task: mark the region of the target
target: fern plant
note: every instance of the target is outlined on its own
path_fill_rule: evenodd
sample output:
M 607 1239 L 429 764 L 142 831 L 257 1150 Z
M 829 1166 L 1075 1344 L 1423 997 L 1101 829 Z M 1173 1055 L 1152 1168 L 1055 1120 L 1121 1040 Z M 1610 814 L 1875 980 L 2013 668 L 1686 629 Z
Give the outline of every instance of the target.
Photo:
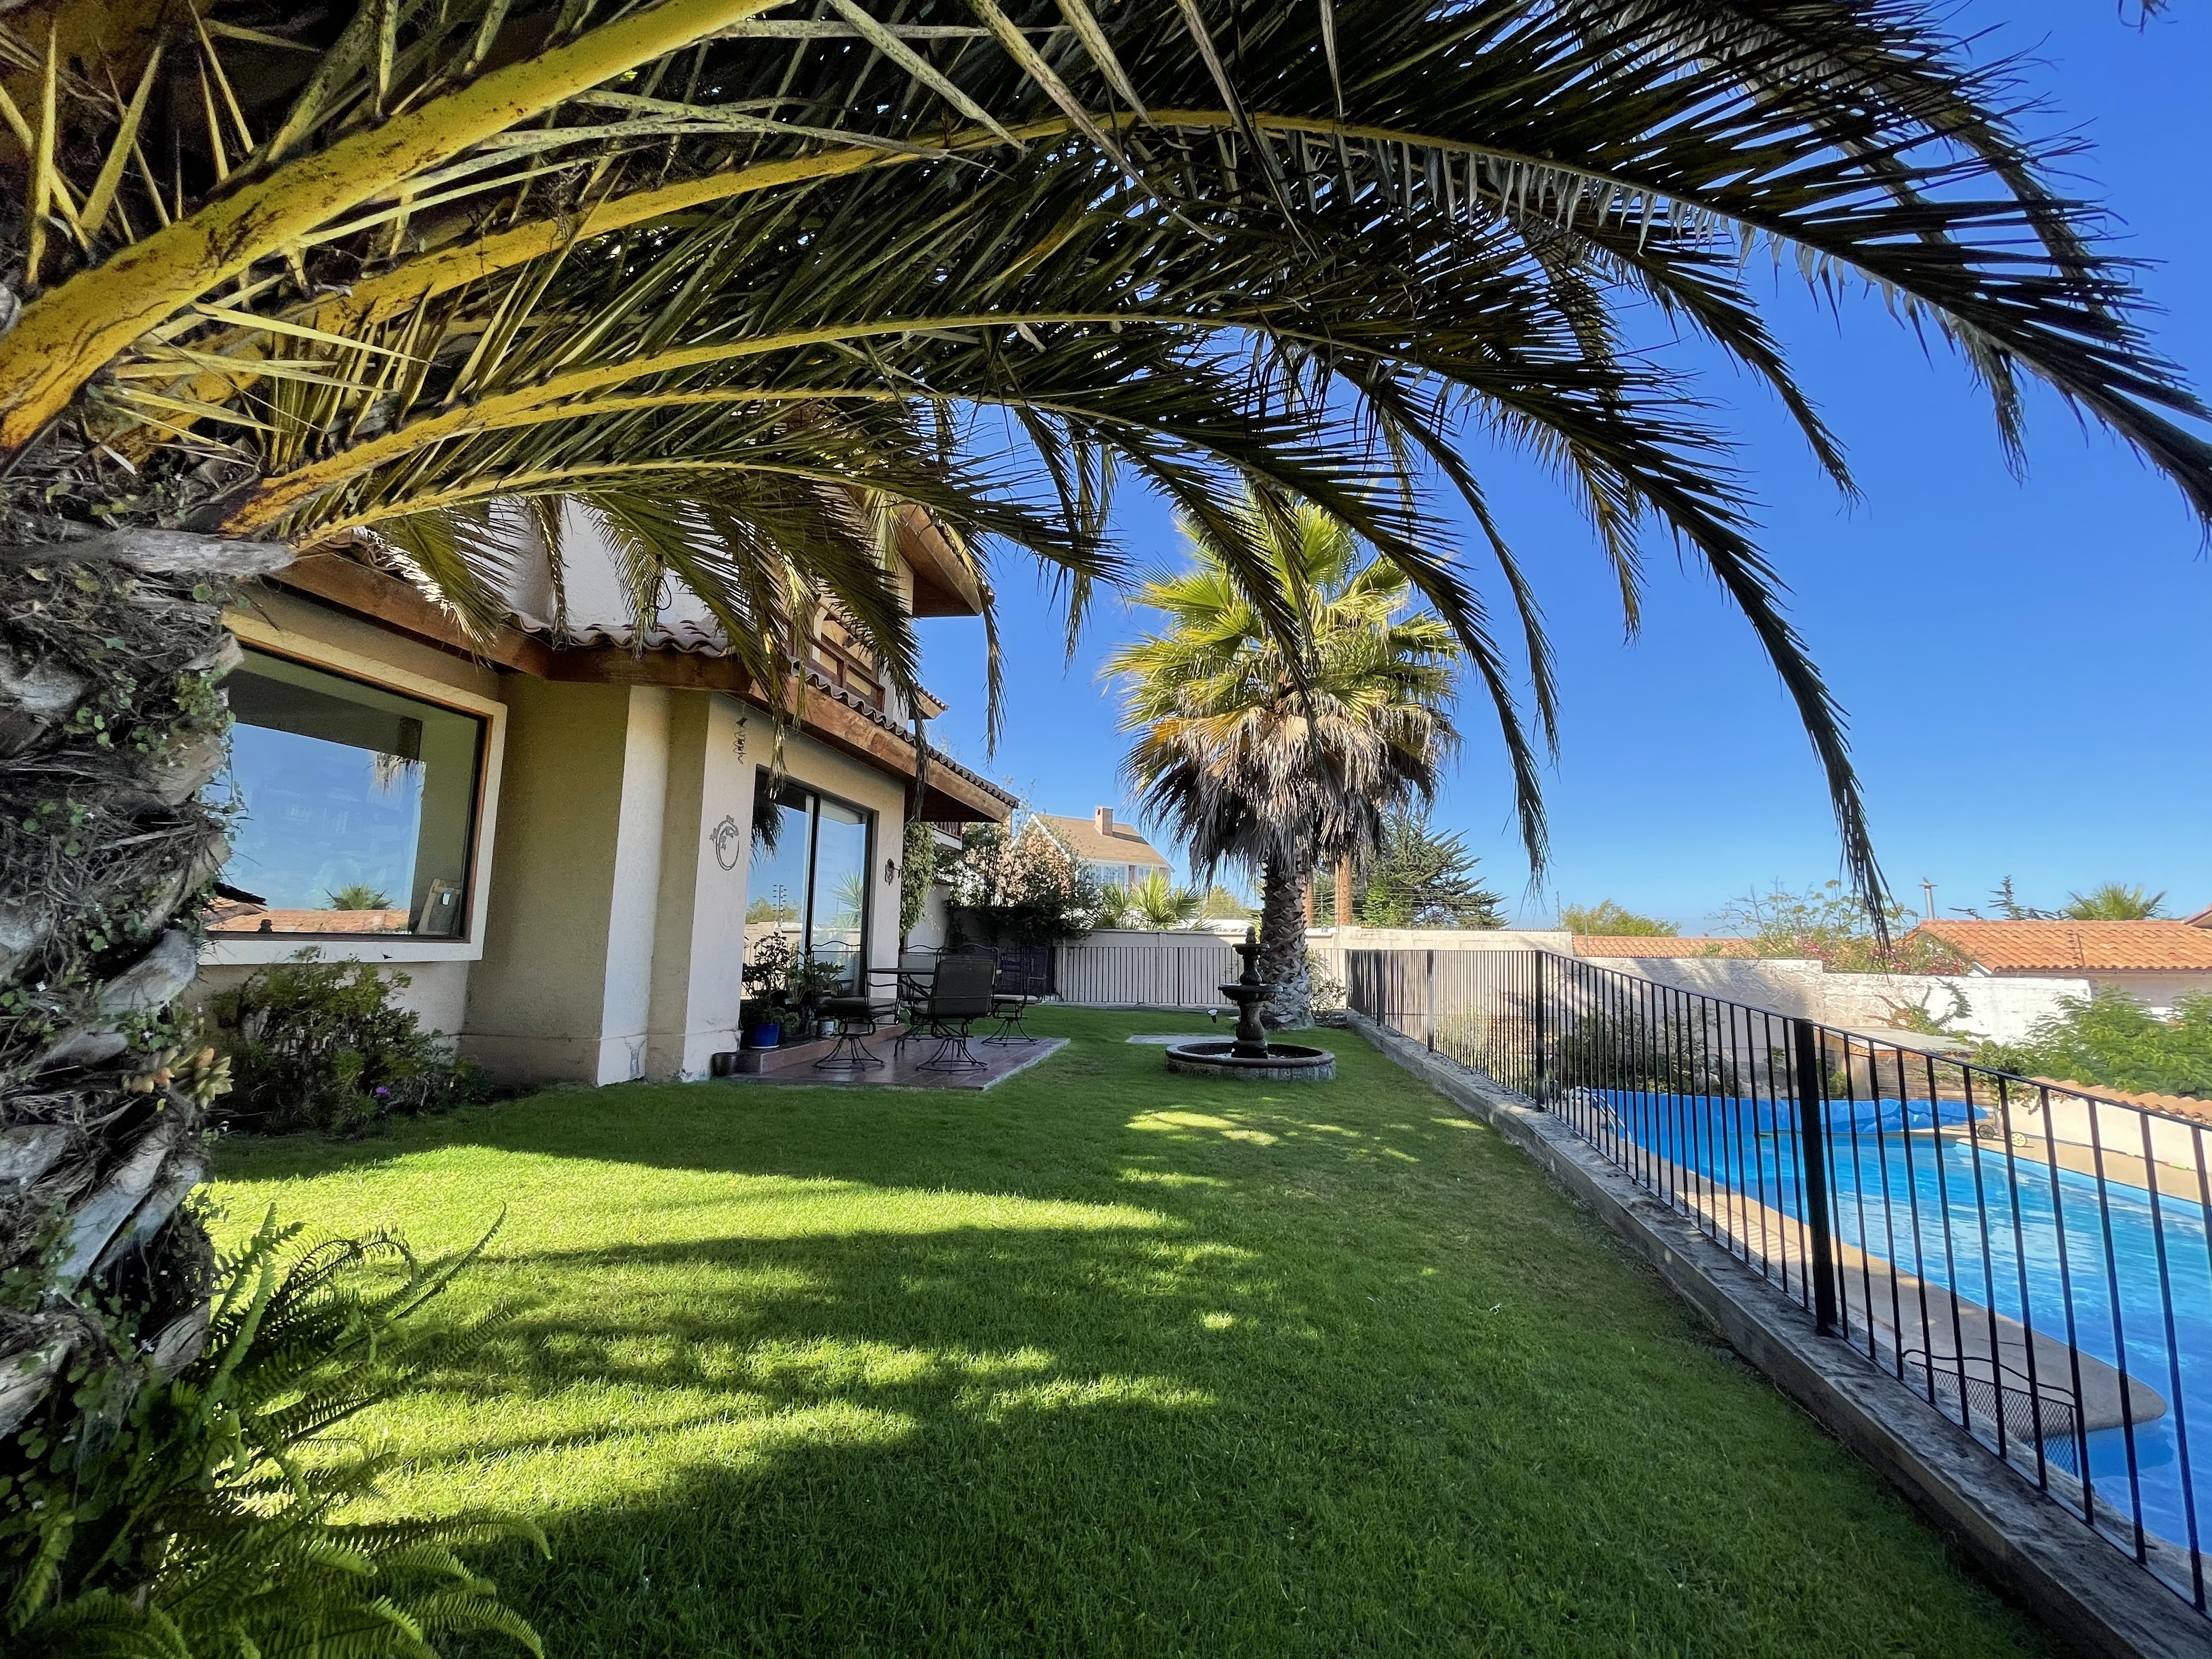
M 387 1233 L 294 1249 L 299 1224 L 279 1224 L 272 1210 L 240 1249 L 217 1260 L 205 1347 L 193 1363 L 164 1380 L 158 1355 L 86 1379 L 103 1397 L 51 1413 L 19 1432 L 0 1491 L 0 1620 L 8 1650 L 68 1659 L 434 1659 L 438 1638 L 465 1631 L 499 1633 L 539 1655 L 538 1636 L 457 1552 L 514 1536 L 546 1547 L 530 1522 L 479 1512 L 434 1520 L 369 1522 L 342 1519 L 349 1504 L 373 1494 L 381 1460 L 333 1439 L 334 1430 L 407 1385 L 424 1354 L 455 1339 L 427 1337 L 411 1321 L 485 1245 L 430 1263 Z

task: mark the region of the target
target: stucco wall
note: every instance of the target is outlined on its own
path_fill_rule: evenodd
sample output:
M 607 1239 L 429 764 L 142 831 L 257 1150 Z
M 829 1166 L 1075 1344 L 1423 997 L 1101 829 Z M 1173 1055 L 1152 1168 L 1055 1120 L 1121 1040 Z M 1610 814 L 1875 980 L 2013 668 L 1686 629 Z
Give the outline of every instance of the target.
M 2018 1042 L 2043 1016 L 2056 1012 L 2062 998 L 2087 996 L 2090 988 L 2085 980 L 1827 973 L 1818 961 L 1793 959 L 1642 958 L 1602 960 L 1598 966 L 1848 1030 L 1895 1029 L 1904 1008 L 1918 1007 L 1954 1027 L 2002 1042 Z
M 389 980 L 403 975 L 410 982 L 393 994 L 392 1002 L 419 1015 L 424 1027 L 452 1039 L 462 1030 L 466 1015 L 471 964 L 465 961 L 431 961 L 377 965 L 380 975 Z M 256 964 L 210 964 L 203 967 L 183 1000 L 197 1008 L 218 992 L 234 988 L 258 969 Z M 337 959 L 337 952 L 323 951 L 325 959 Z M 357 958 L 360 953 L 350 953 L 349 959 Z
M 2100 973 L 2090 976 L 2094 984 L 2123 989 L 2142 1003 L 2155 1015 L 2161 1018 L 2170 1017 L 2174 1004 L 2179 998 L 2212 995 L 2212 973 L 2158 972 L 2154 973 Z
M 506 781 L 493 859 L 483 957 L 473 976 L 464 1048 L 504 1081 L 601 1081 L 607 953 L 623 805 L 623 767 L 631 727 L 631 688 L 549 683 L 515 675 L 507 687 L 510 716 Z

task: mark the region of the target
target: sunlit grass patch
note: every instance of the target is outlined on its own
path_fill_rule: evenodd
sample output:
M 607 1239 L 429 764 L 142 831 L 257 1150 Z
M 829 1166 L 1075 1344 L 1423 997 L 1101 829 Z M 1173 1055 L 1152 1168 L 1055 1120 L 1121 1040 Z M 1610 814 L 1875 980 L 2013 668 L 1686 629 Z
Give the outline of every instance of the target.
M 398 1456 L 384 1513 L 508 1505 L 544 1522 L 556 1553 L 488 1563 L 562 1656 L 775 1654 L 1654 1655 L 2004 1654 L 2038 1650 L 2033 1632 L 1958 1569 L 1889 1491 L 1735 1361 L 1512 1150 L 1344 1035 L 1336 1085 L 1292 1092 L 1166 1074 L 1158 1049 L 1121 1041 L 1163 1018 L 1045 1010 L 1038 1025 L 1076 1039 L 1063 1055 L 983 1095 L 695 1085 L 554 1091 L 356 1144 L 230 1145 L 221 1194 L 240 1219 L 270 1201 L 332 1231 L 394 1225 L 431 1249 L 465 1244 L 507 1210 L 494 1246 L 448 1298 L 457 1324 L 499 1306 L 505 1318 L 368 1425 Z

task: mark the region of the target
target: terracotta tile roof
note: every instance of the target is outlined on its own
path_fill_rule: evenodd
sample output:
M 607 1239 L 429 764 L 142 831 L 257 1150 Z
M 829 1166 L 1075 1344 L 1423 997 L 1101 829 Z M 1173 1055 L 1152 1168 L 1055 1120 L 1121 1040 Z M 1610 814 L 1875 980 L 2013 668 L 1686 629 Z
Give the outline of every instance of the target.
M 1913 931 L 1941 939 L 1984 969 L 2076 974 L 2084 971 L 2212 971 L 2212 929 L 2176 921 L 1941 921 L 1922 923 Z
M 410 912 L 404 908 L 350 910 L 271 908 L 221 901 L 210 908 L 209 932 L 229 934 L 261 933 L 344 934 L 404 933 L 409 929 Z
M 1060 836 L 1080 859 L 1101 863 L 1150 865 L 1169 869 L 1171 861 L 1155 849 L 1133 826 L 1115 821 L 1102 834 L 1094 817 L 1074 817 L 1040 813 L 1034 815 Z
M 2185 924 L 2203 928 L 2212 929 L 2212 906 L 2185 919 Z
M 1573 935 L 1573 949 L 1577 957 L 1603 958 L 1691 958 L 1705 957 L 1750 957 L 1753 953 L 1749 941 L 1734 938 L 1617 935 Z

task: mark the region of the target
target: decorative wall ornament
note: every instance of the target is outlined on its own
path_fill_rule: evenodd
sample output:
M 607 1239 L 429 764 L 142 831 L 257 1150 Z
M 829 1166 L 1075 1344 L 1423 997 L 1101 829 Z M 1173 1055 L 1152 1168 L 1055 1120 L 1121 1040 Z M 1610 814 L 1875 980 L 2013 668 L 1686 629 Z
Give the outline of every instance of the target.
M 718 865 L 725 871 L 734 871 L 738 866 L 742 851 L 743 830 L 732 816 L 726 815 L 712 830 L 710 836 Z

